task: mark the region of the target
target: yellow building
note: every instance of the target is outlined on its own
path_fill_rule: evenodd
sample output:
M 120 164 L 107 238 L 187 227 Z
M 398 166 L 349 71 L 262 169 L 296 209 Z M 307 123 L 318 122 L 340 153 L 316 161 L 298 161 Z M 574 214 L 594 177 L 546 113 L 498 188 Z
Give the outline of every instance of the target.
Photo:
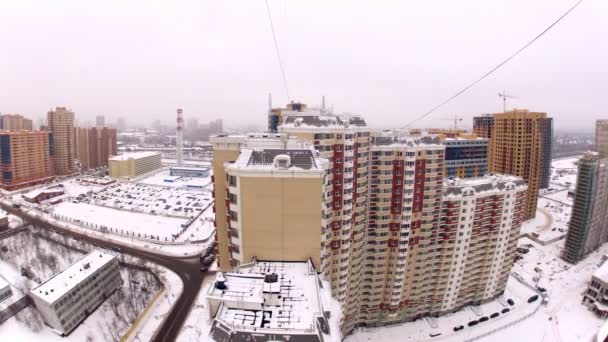
M 608 157 L 608 120 L 602 119 L 596 121 L 595 139 L 596 149 L 602 157 Z
M 108 162 L 109 174 L 111 178 L 133 178 L 158 169 L 162 168 L 160 153 L 154 152 L 136 152 L 134 153 L 129 153 L 109 158 Z
M 546 113 L 538 112 L 531 112 L 527 110 L 514 110 L 508 112 L 494 114 L 493 119 L 492 134 L 489 161 L 489 171 L 495 173 L 515 175 L 523 178 L 528 186 L 528 190 L 525 220 L 535 218 L 539 189 L 548 181 L 550 169 L 552 124 Z
M 46 182 L 54 178 L 54 173 L 52 157 L 53 157 L 53 147 L 50 138 L 50 133 L 41 131 L 21 131 L 17 132 L 0 132 L 0 155 L 1 181 L 2 187 L 8 190 L 13 190 Z
M 320 200 L 323 194 L 326 161 L 318 158 L 313 148 L 300 149 L 269 148 L 253 149 L 242 149 L 235 162 L 225 164 L 228 186 L 228 208 L 229 232 L 232 257 L 238 264 L 246 263 L 254 259 L 272 261 L 299 261 L 311 258 L 315 265 L 320 265 L 321 246 L 322 206 Z

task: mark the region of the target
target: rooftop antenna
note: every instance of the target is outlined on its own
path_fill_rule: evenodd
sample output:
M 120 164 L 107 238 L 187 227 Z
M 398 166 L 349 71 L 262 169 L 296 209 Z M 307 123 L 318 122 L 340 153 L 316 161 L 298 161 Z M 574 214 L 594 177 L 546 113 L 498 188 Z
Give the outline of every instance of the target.
M 507 98 L 512 99 L 517 99 L 518 97 L 511 95 L 507 94 L 505 90 L 503 88 L 503 92 L 498 94 L 499 97 L 502 98 L 503 102 L 503 112 L 506 113 L 506 104 Z

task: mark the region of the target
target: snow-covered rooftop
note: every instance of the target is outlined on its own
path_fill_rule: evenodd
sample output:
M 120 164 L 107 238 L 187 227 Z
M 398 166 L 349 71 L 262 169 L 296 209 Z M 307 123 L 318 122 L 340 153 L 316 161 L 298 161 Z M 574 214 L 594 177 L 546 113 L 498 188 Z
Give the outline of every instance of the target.
M 289 129 L 294 128 L 352 128 L 367 128 L 367 125 L 362 116 L 351 114 L 337 114 L 329 113 L 316 109 L 311 108 L 300 111 L 291 111 L 287 110 L 281 112 L 284 118 L 283 123 L 280 128 L 285 128 Z
M 244 148 L 235 162 L 229 164 L 228 169 L 243 169 L 263 171 L 264 170 L 315 171 L 324 170 L 325 159 L 320 158 L 315 150 L 311 148 L 287 148 L 283 149 L 269 148 Z
M 605 283 L 608 283 L 608 262 L 604 262 L 593 274 L 593 278 L 594 277 L 600 280 Z
M 144 152 L 133 152 L 127 153 L 109 158 L 109 160 L 120 161 L 122 161 L 130 159 L 139 159 L 156 155 L 160 155 L 160 153 L 156 152 L 146 151 Z
M 98 251 L 93 251 L 77 261 L 39 286 L 31 290 L 31 294 L 34 295 L 50 304 L 54 303 L 64 295 L 72 290 L 82 282 L 101 268 L 116 258 L 114 255 L 108 254 Z
M 9 284 L 1 275 L 0 277 L 0 290 L 1 290 L 9 286 Z
M 463 179 L 459 178 L 448 178 L 444 180 L 444 196 L 448 196 L 461 195 L 464 189 L 473 189 L 477 194 L 482 193 L 486 193 L 505 190 L 507 184 L 512 183 L 515 188 L 520 188 L 522 189 L 526 187 L 525 181 L 520 177 L 509 175 L 495 174 L 491 174 L 480 177 L 468 178 Z
M 215 286 L 211 286 L 207 295 L 208 300 L 223 304 L 214 319 L 238 330 L 254 330 L 261 333 L 266 329 L 280 329 L 295 333 L 304 331 L 313 333 L 316 329 L 316 317 L 321 316 L 323 311 L 319 291 L 319 282 L 316 272 L 310 263 L 255 262 L 239 268 L 237 273 L 219 274 Z M 218 288 L 217 281 L 223 282 L 225 289 Z

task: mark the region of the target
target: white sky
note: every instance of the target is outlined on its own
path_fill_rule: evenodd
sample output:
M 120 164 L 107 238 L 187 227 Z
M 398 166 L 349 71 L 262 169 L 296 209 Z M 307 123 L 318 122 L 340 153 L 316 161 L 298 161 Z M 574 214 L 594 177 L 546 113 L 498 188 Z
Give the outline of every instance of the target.
M 105 114 L 110 120 L 122 115 L 131 123 L 145 124 L 157 119 L 173 123 L 176 106 L 183 106 L 185 119 L 196 115 L 202 122 L 222 116 L 227 126 L 250 124 L 266 125 L 267 93 L 272 92 L 275 105 L 287 103 L 263 0 L 162 1 L 138 0 L 71 1 L 59 0 L 2 0 L 0 6 L 0 112 L 45 118 L 47 109 L 60 105 L 70 106 L 81 121 L 92 121 L 96 114 Z M 393 1 L 269 0 L 293 100 L 318 105 L 323 94 L 336 110 L 364 114 L 371 125 L 382 127 L 403 125 L 457 91 L 509 55 L 551 23 L 577 0 L 459 0 Z M 520 97 L 510 103 L 514 107 L 547 112 L 555 118 L 556 129 L 591 129 L 596 118 L 608 116 L 608 0 L 585 0 L 571 15 L 509 64 L 472 90 L 433 114 L 431 119 L 421 122 L 422 126 L 447 126 L 454 114 L 461 115 L 468 127 L 474 114 L 502 111 L 502 103 L 496 94 L 503 89 Z

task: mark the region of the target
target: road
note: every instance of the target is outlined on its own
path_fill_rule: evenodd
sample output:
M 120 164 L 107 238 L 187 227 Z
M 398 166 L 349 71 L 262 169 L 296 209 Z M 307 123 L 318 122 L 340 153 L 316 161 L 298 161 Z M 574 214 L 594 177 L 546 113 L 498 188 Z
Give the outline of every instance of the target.
M 36 217 L 32 217 L 23 211 L 1 202 L 0 207 L 9 213 L 19 217 L 26 222 L 39 227 L 61 232 L 65 234 L 104 248 L 118 247 L 122 253 L 129 254 L 165 267 L 176 273 L 181 279 L 183 283 L 183 291 L 179 298 L 173 303 L 173 307 L 162 325 L 158 328 L 157 333 L 153 341 L 163 342 L 166 341 L 175 341 L 193 305 L 200 290 L 204 276 L 200 271 L 201 266 L 198 257 L 171 257 L 150 251 L 143 251 L 127 245 L 119 245 L 113 242 L 94 236 L 90 236 L 86 234 L 72 231 L 58 225 L 44 221 Z

